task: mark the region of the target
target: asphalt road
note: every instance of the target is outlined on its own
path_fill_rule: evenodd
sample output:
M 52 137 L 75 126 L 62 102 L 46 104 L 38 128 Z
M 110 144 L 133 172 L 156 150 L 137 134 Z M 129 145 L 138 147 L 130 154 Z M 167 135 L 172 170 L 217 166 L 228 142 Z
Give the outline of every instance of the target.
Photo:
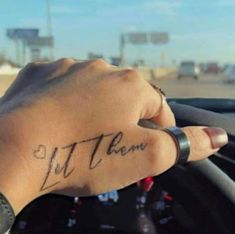
M 194 80 L 193 78 L 187 77 L 181 78 L 179 81 L 176 77 L 176 74 L 162 78 L 156 81 L 151 81 L 160 86 L 165 92 L 168 97 L 174 97 L 178 98 L 185 97 L 196 97 L 219 98 L 235 98 L 235 84 L 231 84 L 225 83 L 222 75 L 204 74 L 200 75 L 199 80 Z

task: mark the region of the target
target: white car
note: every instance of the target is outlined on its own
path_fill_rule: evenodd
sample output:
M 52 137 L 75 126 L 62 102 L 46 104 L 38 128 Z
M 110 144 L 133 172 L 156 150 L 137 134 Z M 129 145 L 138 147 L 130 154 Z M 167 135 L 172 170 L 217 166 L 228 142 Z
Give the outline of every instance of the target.
M 235 65 L 229 65 L 225 68 L 224 73 L 224 78 L 225 82 L 230 83 L 235 83 Z
M 197 80 L 199 76 L 200 72 L 200 70 L 198 66 L 193 62 L 189 61 L 185 61 L 181 63 L 178 71 L 178 79 L 180 79 L 182 77 L 191 77 Z

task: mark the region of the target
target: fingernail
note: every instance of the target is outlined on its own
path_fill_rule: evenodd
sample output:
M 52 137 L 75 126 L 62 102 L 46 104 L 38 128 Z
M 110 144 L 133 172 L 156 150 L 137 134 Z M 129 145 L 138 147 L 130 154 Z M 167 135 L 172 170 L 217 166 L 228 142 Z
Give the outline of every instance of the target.
M 209 127 L 202 129 L 207 133 L 211 140 L 212 147 L 213 149 L 220 148 L 228 143 L 228 137 L 226 131 L 224 129 L 216 127 Z

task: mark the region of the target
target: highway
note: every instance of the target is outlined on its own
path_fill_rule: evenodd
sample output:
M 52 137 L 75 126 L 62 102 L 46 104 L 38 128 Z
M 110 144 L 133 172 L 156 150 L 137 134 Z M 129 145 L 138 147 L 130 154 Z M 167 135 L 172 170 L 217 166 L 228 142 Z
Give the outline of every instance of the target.
M 176 74 L 164 77 L 158 80 L 150 81 L 155 84 L 160 86 L 164 91 L 168 97 L 174 97 L 178 98 L 187 97 L 197 97 L 218 98 L 235 98 L 235 84 L 230 84 L 223 82 L 223 75 L 205 74 L 200 74 L 199 80 L 195 80 L 189 77 L 185 77 L 178 80 Z

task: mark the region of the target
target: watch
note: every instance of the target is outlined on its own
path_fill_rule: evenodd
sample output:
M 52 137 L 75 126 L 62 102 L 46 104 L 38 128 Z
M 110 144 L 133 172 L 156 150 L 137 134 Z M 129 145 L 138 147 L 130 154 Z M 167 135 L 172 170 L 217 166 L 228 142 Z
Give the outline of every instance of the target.
M 14 211 L 12 207 L 6 197 L 1 193 L 0 194 L 0 234 L 5 234 L 12 226 L 15 220 L 15 216 Z

